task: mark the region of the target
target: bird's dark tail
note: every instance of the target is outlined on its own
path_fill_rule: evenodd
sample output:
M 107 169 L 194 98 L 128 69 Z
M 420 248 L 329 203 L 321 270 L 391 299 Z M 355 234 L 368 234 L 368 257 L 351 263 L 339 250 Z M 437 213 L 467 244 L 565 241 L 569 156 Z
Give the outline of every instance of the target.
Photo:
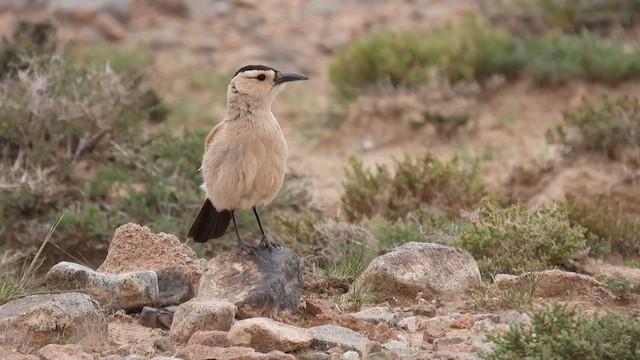
M 188 236 L 193 238 L 195 242 L 202 243 L 206 242 L 210 239 L 220 237 L 224 234 L 230 223 L 232 215 L 229 210 L 217 211 L 209 199 L 207 199 L 201 209 L 197 217 L 189 231 Z

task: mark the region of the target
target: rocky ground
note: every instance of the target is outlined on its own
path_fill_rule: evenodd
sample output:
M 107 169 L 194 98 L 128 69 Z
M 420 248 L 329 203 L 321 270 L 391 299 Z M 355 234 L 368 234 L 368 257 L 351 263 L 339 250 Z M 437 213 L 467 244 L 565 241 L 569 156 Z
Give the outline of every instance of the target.
M 639 303 L 636 295 L 621 300 L 607 286 L 590 276 L 558 270 L 551 270 L 518 276 L 498 275 L 494 284 L 483 284 L 475 260 L 464 251 L 438 244 L 408 243 L 373 260 L 344 296 L 356 296 L 363 287 L 378 297 L 369 299 L 361 310 L 354 312 L 342 309 L 331 285 L 318 286 L 324 279 L 309 277 L 303 286 L 299 261 L 288 249 L 264 250 L 253 256 L 235 253 L 224 253 L 210 260 L 198 259 L 191 249 L 172 235 L 151 233 L 148 228 L 129 223 L 116 230 L 106 259 L 97 272 L 74 263 L 58 263 L 46 275 L 48 294 L 26 296 L 0 306 L 0 353 L 3 359 L 89 359 L 112 360 L 137 359 L 443 359 L 479 359 L 478 352 L 491 350 L 493 344 L 484 337 L 488 332 L 503 331 L 514 325 L 526 325 L 532 322 L 528 314 L 513 309 L 518 301 L 529 306 L 555 301 L 577 304 L 587 311 L 611 308 L 625 313 Z M 636 286 L 640 285 L 640 270 L 606 265 L 609 275 L 621 270 Z M 587 260 L 582 267 L 593 270 L 601 265 Z M 505 289 L 515 289 L 513 295 L 507 296 Z M 530 287 L 533 278 L 536 286 Z

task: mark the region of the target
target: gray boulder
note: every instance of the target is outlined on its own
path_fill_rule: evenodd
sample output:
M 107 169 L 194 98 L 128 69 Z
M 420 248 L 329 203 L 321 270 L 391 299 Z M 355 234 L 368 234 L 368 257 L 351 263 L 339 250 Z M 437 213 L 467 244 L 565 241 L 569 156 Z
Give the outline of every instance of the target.
M 356 281 L 354 287 L 364 287 L 369 286 L 374 291 L 394 296 L 401 295 L 413 297 L 419 292 L 432 295 L 462 293 L 471 286 L 480 282 L 480 273 L 476 262 L 466 251 L 451 247 L 438 244 L 428 243 L 409 242 L 388 253 L 374 259 Z
M 303 292 L 303 281 L 299 258 L 290 249 L 282 247 L 274 249 L 261 249 L 255 255 L 239 254 L 235 251 L 222 253 L 209 261 L 206 272 L 202 276 L 200 283 L 197 297 L 206 299 L 213 298 L 226 300 L 235 304 L 238 308 L 238 318 L 269 316 L 279 310 L 291 309 L 298 306 Z

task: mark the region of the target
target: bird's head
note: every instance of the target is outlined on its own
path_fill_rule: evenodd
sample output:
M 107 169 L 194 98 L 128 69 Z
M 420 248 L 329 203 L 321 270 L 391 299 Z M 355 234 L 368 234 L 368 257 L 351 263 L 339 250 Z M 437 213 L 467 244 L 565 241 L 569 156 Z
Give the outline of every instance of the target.
M 238 70 L 232 79 L 229 85 L 227 94 L 229 102 L 235 102 L 239 101 L 246 104 L 270 106 L 276 96 L 284 87 L 287 82 L 302 80 L 307 80 L 308 78 L 302 74 L 280 72 L 270 67 L 262 65 L 248 65 Z

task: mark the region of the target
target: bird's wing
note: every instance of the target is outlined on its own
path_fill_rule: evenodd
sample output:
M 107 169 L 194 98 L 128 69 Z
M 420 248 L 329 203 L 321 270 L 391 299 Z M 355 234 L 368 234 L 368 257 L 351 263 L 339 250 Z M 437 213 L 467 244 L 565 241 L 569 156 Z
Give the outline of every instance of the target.
M 217 133 L 222 129 L 224 122 L 225 121 L 223 121 L 214 126 L 213 128 L 206 137 L 204 147 L 204 151 L 205 153 L 208 149 L 211 143 L 214 139 Z

